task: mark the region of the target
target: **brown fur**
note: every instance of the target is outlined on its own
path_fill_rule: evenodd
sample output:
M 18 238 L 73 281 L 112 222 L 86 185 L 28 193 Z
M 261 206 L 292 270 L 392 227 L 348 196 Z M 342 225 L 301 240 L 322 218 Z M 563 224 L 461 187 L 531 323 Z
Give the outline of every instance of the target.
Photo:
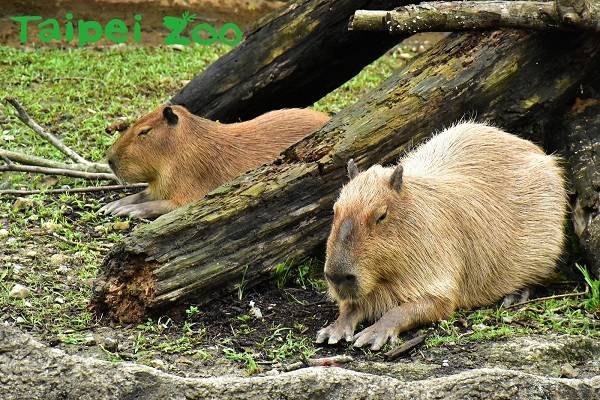
M 400 160 L 402 170 L 400 187 L 396 191 L 391 184 L 394 169 L 376 165 L 354 178 L 343 188 L 334 208 L 334 221 L 327 244 L 326 275 L 345 274 L 356 276 L 355 283 L 341 289 L 329 282 L 329 293 L 339 303 L 341 314 L 338 326 L 349 325 L 353 331 L 360 320 L 375 320 L 394 308 L 395 334 L 417 325 L 448 317 L 456 308 L 470 308 L 492 303 L 525 286 L 542 282 L 552 274 L 564 242 L 563 224 L 567 203 L 562 171 L 556 157 L 544 154 L 539 146 L 484 124 L 462 123 L 444 131 Z M 377 329 L 389 322 L 382 318 Z M 325 330 L 321 341 L 332 333 Z
M 288 109 L 273 111 L 246 122 L 230 124 L 223 124 L 195 116 L 181 106 L 172 106 L 172 110 L 179 117 L 175 126 L 169 125 L 163 115 L 164 105 L 137 120 L 113 145 L 108 154 L 114 165 L 114 171 L 118 177 L 129 182 L 149 182 L 148 200 L 170 200 L 177 206 L 202 198 L 205 194 L 229 180 L 276 158 L 282 151 L 306 136 L 322 127 L 330 118 L 325 114 L 307 109 Z M 153 129 L 145 135 L 138 136 L 139 132 L 149 128 Z

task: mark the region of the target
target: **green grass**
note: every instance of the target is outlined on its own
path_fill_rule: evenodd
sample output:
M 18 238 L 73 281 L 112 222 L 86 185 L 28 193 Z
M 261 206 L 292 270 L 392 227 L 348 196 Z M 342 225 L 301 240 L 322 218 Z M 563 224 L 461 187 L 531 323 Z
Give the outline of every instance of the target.
M 0 97 L 16 97 L 36 120 L 89 160 L 100 161 L 116 136 L 106 134 L 104 129 L 119 117 L 131 121 L 170 98 L 187 81 L 229 49 L 222 47 L 186 47 L 180 52 L 167 47 L 146 48 L 124 46 L 110 49 L 41 49 L 29 52 L 0 46 Z M 43 194 L 29 197 L 26 201 L 8 197 L 0 197 L 0 229 L 8 230 L 8 235 L 0 238 L 0 322 L 13 323 L 42 337 L 56 336 L 64 344 L 81 346 L 97 322 L 87 307 L 98 268 L 109 247 L 129 233 L 118 223 L 129 222 L 133 228 L 137 222 L 100 215 L 96 211 L 107 201 L 99 196 Z M 130 359 L 148 363 L 159 355 L 188 356 L 198 360 L 208 360 L 221 352 L 230 360 L 240 363 L 252 374 L 259 370 L 259 360 L 279 362 L 313 356 L 318 350 L 312 342 L 314 333 L 298 321 L 289 322 L 291 326 L 272 326 L 261 342 L 243 349 L 223 339 L 212 342 L 207 338 L 206 327 L 192 322 L 202 311 L 199 307 L 189 306 L 182 321 L 176 322 L 166 318 L 153 319 L 134 327 L 116 327 L 127 335 L 123 342 L 128 351 L 113 353 L 104 349 L 107 358 L 115 361 Z M 570 333 L 599 336 L 594 316 L 599 303 L 599 284 L 586 275 L 591 290 L 588 298 L 566 298 L 531 304 L 521 310 L 490 309 L 457 313 L 450 319 L 437 325 L 427 342 L 430 346 L 490 339 L 521 333 L 540 332 Z M 328 112 L 336 112 L 353 103 L 363 94 L 380 83 L 406 61 L 398 55 L 409 51 L 402 49 L 386 55 L 369 66 L 359 75 L 315 104 L 314 108 Z M 11 106 L 0 103 L 0 148 L 66 161 L 61 153 L 34 134 L 17 119 Z M 313 263 L 283 263 L 276 266 L 273 278 L 277 286 L 324 291 L 325 285 L 316 272 Z M 62 177 L 55 178 L 18 173 L 2 174 L 0 189 L 13 188 L 31 189 L 90 185 L 85 181 Z M 257 331 L 249 315 L 241 313 L 231 319 L 236 321 L 236 339 Z M 31 288 L 31 295 L 24 299 L 11 298 L 7 295 L 16 282 Z M 244 299 L 247 283 L 243 276 L 238 285 L 237 298 Z M 204 349 L 217 345 L 217 353 Z
M 17 99 L 35 120 L 87 159 L 100 162 L 116 136 L 105 133 L 105 128 L 120 118 L 132 121 L 170 98 L 188 81 L 229 49 L 216 46 L 189 46 L 180 51 L 165 47 L 147 48 L 127 46 L 101 49 L 59 49 L 45 48 L 29 51 L 0 46 L 0 80 L 3 84 L 0 99 L 9 96 Z M 0 237 L 0 323 L 6 321 L 44 336 L 55 335 L 65 344 L 79 345 L 96 322 L 87 306 L 98 268 L 109 247 L 128 233 L 120 223 L 134 227 L 137 222 L 100 215 L 96 211 L 106 202 L 99 196 L 42 194 L 28 197 L 26 201 L 8 197 L 0 197 L 0 228 L 8 229 L 8 237 Z M 152 320 L 133 328 L 129 344 L 132 352 L 128 357 L 143 362 L 158 354 L 191 352 L 201 359 L 209 357 L 199 346 L 204 340 L 203 327 L 189 323 L 201 311 L 193 306 L 188 308 L 186 321 L 175 323 L 167 319 Z M 68 162 L 63 154 L 33 133 L 17 119 L 15 111 L 8 104 L 0 102 L 0 148 Z M 358 97 L 386 78 L 394 68 L 404 64 L 394 53 L 375 62 L 357 77 L 314 105 L 319 110 L 335 112 L 356 101 Z M 66 177 L 50 177 L 20 173 L 4 173 L 0 182 L 0 189 L 34 189 L 87 186 L 90 182 Z M 312 275 L 312 265 L 305 264 L 298 267 L 289 267 L 278 281 L 279 286 L 293 285 L 324 290 L 324 284 Z M 278 337 L 280 350 L 274 351 L 274 357 L 295 354 L 295 337 Z M 11 299 L 8 294 L 16 282 L 26 286 L 33 292 L 27 299 Z M 237 295 L 243 299 L 246 283 L 242 278 Z M 310 354 L 309 346 L 300 339 L 298 346 Z M 121 359 L 118 355 L 105 351 L 109 359 Z M 251 333 L 253 329 L 247 325 L 239 333 Z M 243 359 L 252 367 L 248 354 Z M 52 261 L 63 261 L 56 265 Z

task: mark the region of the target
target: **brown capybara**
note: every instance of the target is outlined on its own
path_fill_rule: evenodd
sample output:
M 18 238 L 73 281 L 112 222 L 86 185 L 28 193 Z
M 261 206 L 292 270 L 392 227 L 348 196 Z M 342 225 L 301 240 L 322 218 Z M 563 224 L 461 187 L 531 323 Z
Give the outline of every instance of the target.
M 156 217 L 187 203 L 198 200 L 215 188 L 241 174 L 273 160 L 284 150 L 306 136 L 322 127 L 330 119 L 326 114 L 306 109 L 285 109 L 269 112 L 250 121 L 230 124 L 222 124 L 193 115 L 182 106 L 162 106 L 138 120 L 114 143 L 108 153 L 109 164 L 116 175 L 126 182 L 146 182 L 150 185 L 146 190 L 106 205 L 99 211 L 115 215 L 148 218 Z
M 325 272 L 330 294 L 339 304 L 340 316 L 333 324 L 319 331 L 316 342 L 336 343 L 343 338 L 357 346 L 370 345 L 375 351 L 403 331 L 448 317 L 458 308 L 470 308 L 488 304 L 552 276 L 564 242 L 563 224 L 567 207 L 567 196 L 558 158 L 546 154 L 533 143 L 490 126 L 474 123 L 462 123 L 440 133 L 402 158 L 397 166 L 388 168 L 377 165 L 360 174 L 351 160 L 348 165 L 350 182 L 344 186 L 334 206 L 334 219 L 327 245 Z M 354 335 L 357 325 L 365 320 L 377 322 Z

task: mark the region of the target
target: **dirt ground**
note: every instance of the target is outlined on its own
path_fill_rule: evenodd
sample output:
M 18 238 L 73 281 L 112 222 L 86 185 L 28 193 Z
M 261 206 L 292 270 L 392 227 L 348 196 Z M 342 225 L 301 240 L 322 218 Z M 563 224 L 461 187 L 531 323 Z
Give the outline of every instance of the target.
M 206 22 L 215 26 L 230 22 L 237 24 L 243 30 L 267 13 L 285 5 L 285 3 L 277 0 L 85 0 L 75 1 L 53 0 L 44 1 L 30 0 L 3 0 L 0 12 L 0 43 L 5 45 L 20 46 L 19 34 L 20 26 L 9 17 L 26 15 L 43 17 L 43 19 L 54 18 L 58 20 L 64 36 L 65 14 L 71 11 L 74 20 L 95 20 L 105 26 L 107 22 L 114 18 L 122 19 L 130 28 L 133 24 L 134 14 L 142 14 L 141 45 L 154 45 L 161 44 L 169 31 L 163 24 L 163 17 L 168 16 L 180 17 L 185 10 L 196 15 L 195 23 Z M 39 46 L 37 23 L 31 22 L 30 27 L 29 40 L 26 46 Z M 107 40 L 103 39 L 97 44 L 106 44 Z M 65 43 L 54 43 L 56 47 Z

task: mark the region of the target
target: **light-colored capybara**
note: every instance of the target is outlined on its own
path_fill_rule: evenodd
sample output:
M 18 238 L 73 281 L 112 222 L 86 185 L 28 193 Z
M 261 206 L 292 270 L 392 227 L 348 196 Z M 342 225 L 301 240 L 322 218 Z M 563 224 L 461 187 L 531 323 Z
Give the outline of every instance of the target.
M 336 343 L 342 338 L 359 346 L 370 345 L 375 351 L 404 331 L 448 317 L 458 308 L 466 309 L 489 304 L 529 286 L 540 283 L 552 275 L 564 243 L 563 224 L 567 208 L 567 198 L 563 174 L 557 157 L 546 154 L 535 144 L 490 126 L 474 123 L 461 123 L 438 134 L 400 160 L 397 166 L 385 168 L 377 164 L 360 174 L 352 160 L 348 164 L 350 182 L 344 186 L 334 206 L 334 219 L 327 245 L 325 272 L 330 294 L 339 304 L 340 316 L 334 323 L 319 331 L 316 342 Z M 364 320 L 377 322 L 354 335 L 357 325 Z
M 215 188 L 241 174 L 273 160 L 284 150 L 301 139 L 321 128 L 330 119 L 326 114 L 307 109 L 285 109 L 269 112 L 249 121 L 229 124 L 223 124 L 193 115 L 182 106 L 162 106 L 138 120 L 114 143 L 108 153 L 109 164 L 116 175 L 126 182 L 146 182 L 150 185 L 146 190 L 106 205 L 100 211 L 116 215 L 149 218 L 159 216 L 187 203 L 198 200 Z

